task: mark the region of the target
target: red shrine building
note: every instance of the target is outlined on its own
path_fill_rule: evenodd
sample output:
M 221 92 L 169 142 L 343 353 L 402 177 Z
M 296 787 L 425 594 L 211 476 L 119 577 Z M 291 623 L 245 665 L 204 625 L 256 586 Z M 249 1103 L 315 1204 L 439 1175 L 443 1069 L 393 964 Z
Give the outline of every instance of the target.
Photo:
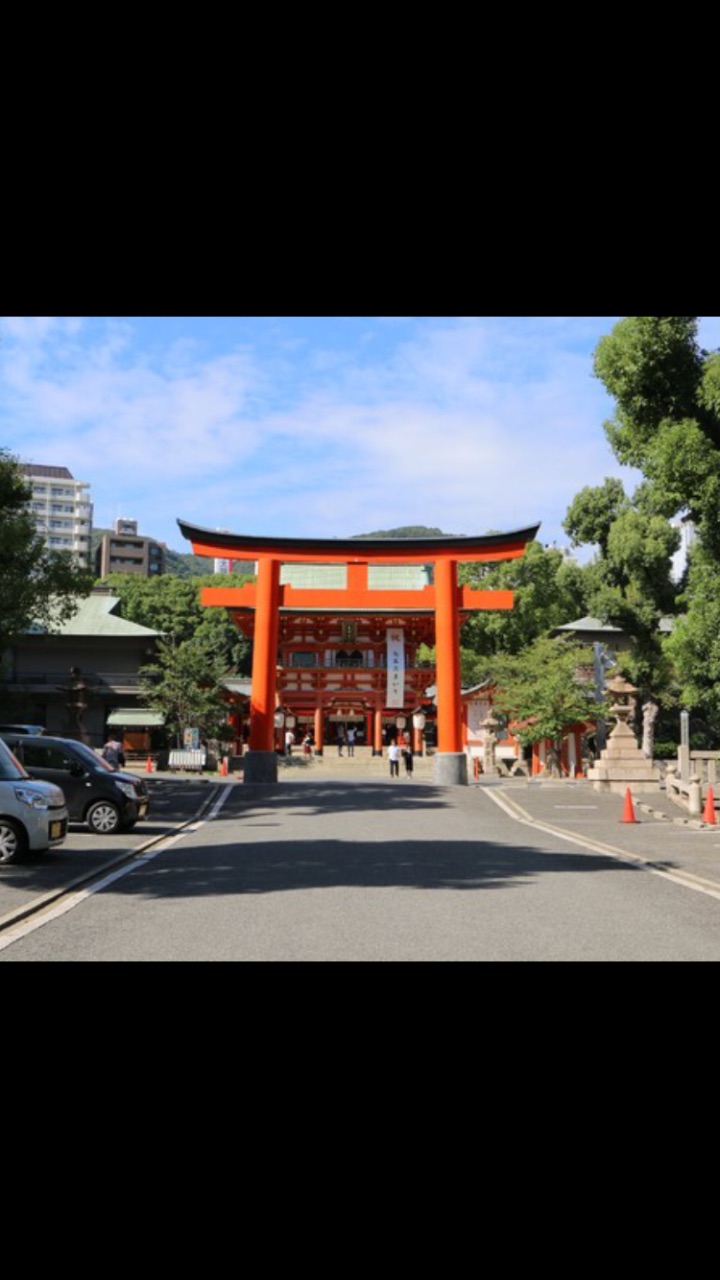
M 457 585 L 457 563 L 501 561 L 521 557 L 540 527 L 474 537 L 334 539 L 257 537 L 210 530 L 177 521 L 197 556 L 256 562 L 256 582 L 236 587 L 203 587 L 201 602 L 208 607 L 224 607 L 253 645 L 249 746 L 244 768 L 244 782 L 277 782 L 276 715 L 292 718 L 296 733 L 312 732 L 315 752 L 336 739 L 337 725 L 353 725 L 375 752 L 381 753 L 388 728 L 417 719 L 427 701 L 425 690 L 434 683 L 437 741 L 435 780 L 442 784 L 467 784 L 467 761 L 462 725 L 459 634 L 463 623 L 475 609 L 512 609 L 513 591 L 488 591 Z M 417 650 L 422 643 L 436 646 L 436 668 L 417 667 Z

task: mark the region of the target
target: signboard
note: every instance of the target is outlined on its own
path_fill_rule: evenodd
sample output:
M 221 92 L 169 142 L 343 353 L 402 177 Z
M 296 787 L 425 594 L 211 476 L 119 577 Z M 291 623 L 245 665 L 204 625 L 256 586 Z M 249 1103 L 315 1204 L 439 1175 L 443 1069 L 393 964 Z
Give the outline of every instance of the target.
M 199 749 L 200 743 L 200 733 L 199 728 L 185 728 L 183 736 L 183 747 L 187 750 L 195 750 Z
M 404 643 L 404 628 L 387 628 L 387 692 L 386 707 L 404 707 L 404 680 L 405 666 Z

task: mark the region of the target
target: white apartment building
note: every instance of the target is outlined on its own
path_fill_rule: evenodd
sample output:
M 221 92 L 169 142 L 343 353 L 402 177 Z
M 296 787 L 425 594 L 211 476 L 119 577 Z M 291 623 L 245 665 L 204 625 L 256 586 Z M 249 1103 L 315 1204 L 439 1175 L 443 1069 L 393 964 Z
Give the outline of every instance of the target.
M 72 552 L 83 567 L 91 567 L 91 545 L 93 508 L 89 498 L 89 483 L 76 480 L 66 467 L 21 464 L 20 468 L 32 488 L 31 508 L 38 531 L 52 550 L 63 550 Z

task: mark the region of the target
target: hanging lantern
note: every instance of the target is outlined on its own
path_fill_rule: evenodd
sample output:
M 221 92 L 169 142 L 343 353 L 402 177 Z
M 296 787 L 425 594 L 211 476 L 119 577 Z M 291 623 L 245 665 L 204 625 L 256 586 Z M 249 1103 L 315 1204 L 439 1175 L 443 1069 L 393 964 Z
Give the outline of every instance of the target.
M 405 717 L 401 715 L 401 716 L 396 717 L 395 724 L 400 729 L 404 729 L 407 722 Z
M 294 728 L 296 722 L 296 718 L 292 715 L 288 715 L 286 718 L 286 724 L 288 728 Z
M 274 724 L 275 728 L 280 729 L 283 727 L 284 721 L 284 714 L 282 710 L 278 709 L 274 714 Z
M 421 731 L 424 729 L 426 722 L 426 717 L 422 711 L 418 711 L 413 714 L 413 726 L 417 731 Z

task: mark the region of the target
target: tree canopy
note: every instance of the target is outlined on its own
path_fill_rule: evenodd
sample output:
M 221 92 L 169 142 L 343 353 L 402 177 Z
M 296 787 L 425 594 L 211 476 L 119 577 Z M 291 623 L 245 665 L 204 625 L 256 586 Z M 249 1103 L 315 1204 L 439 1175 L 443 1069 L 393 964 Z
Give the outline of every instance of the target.
M 594 371 L 615 401 L 615 415 L 604 427 L 616 459 L 641 471 L 645 480 L 635 497 L 636 505 L 653 514 L 669 517 L 686 514 L 693 520 L 703 541 L 720 555 L 720 353 L 704 351 L 697 343 L 697 317 L 627 317 L 599 342 L 594 355 Z
M 516 560 L 503 562 L 492 567 L 473 563 L 459 566 L 458 582 L 491 590 L 511 590 L 515 593 L 513 610 L 478 612 L 473 614 L 462 629 L 462 647 L 478 655 L 478 682 L 481 678 L 482 659 L 498 652 L 517 654 L 540 636 L 584 614 L 587 595 L 586 576 L 581 566 L 554 548 L 544 548 L 540 542 L 533 540 L 527 546 L 524 556 Z
M 250 645 L 233 624 L 225 609 L 205 608 L 199 603 L 202 586 L 240 585 L 245 579 L 239 575 L 208 575 L 189 578 L 165 574 L 152 578 L 144 578 L 134 574 L 121 573 L 109 575 L 104 583 L 122 600 L 122 615 L 129 620 L 156 630 L 176 646 L 191 640 L 207 641 L 216 655 L 223 658 L 227 670 L 249 671 Z
M 198 728 L 204 738 L 222 737 L 226 733 L 227 703 L 223 681 L 227 673 L 227 661 L 222 651 L 214 644 L 211 632 L 199 632 L 192 638 L 180 641 L 162 639 L 158 642 L 156 660 L 141 669 L 141 691 L 147 704 L 163 713 L 168 731 L 175 735 L 178 745 L 182 743 L 185 728 Z
M 495 654 L 489 665 L 489 675 L 497 689 L 494 706 L 516 724 L 513 730 L 524 746 L 546 739 L 558 743 L 564 728 L 594 720 L 603 707 L 595 700 L 592 651 L 584 647 L 569 644 L 566 640 L 544 636 L 538 638 L 520 654 Z

